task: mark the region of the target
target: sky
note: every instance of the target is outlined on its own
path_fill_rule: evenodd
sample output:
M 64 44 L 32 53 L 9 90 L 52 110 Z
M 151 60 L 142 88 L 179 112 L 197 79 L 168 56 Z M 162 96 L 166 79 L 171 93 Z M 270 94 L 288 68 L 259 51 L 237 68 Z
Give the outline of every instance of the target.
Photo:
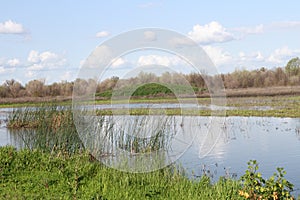
M 172 30 L 191 38 L 204 50 L 213 62 L 220 73 L 228 73 L 238 69 L 245 69 L 250 70 L 265 67 L 271 69 L 277 67 L 284 67 L 291 58 L 299 56 L 300 52 L 300 1 L 260 1 L 256 0 L 248 1 L 150 1 L 88 1 L 54 0 L 37 1 L 29 0 L 25 1 L 11 0 L 1 2 L 0 13 L 0 83 L 10 79 L 14 79 L 24 84 L 31 80 L 42 79 L 49 83 L 74 80 L 85 60 L 98 45 L 124 32 L 140 28 L 154 27 Z M 147 51 L 137 53 L 136 56 L 125 56 L 116 60 L 113 64 L 114 69 L 105 76 L 122 76 L 130 66 L 150 64 L 177 65 L 181 64 L 174 55 L 163 54 L 159 52 Z M 121 70 L 115 70 L 118 66 Z

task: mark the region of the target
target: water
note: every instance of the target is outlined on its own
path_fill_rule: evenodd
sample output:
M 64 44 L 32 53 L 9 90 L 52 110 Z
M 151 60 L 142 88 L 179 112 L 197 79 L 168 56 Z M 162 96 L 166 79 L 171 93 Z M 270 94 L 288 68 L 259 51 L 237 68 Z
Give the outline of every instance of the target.
M 186 170 L 188 174 L 191 178 L 196 178 L 204 174 L 204 172 L 209 174 L 216 181 L 220 176 L 239 177 L 244 173 L 247 168 L 247 162 L 251 159 L 257 160 L 259 164 L 259 171 L 263 173 L 263 177 L 270 177 L 276 171 L 276 167 L 282 167 L 288 172 L 285 176 L 288 180 L 294 184 L 295 194 L 300 195 L 300 118 L 286 118 L 264 117 L 226 117 L 224 122 L 221 127 L 222 131 L 217 135 L 205 140 L 205 135 L 209 129 L 209 125 L 210 117 L 192 117 L 198 124 L 197 130 L 194 129 L 196 135 L 193 143 L 189 149 L 183 154 L 177 162 L 181 164 Z M 0 110 L 0 142 L 0 146 L 11 145 L 18 146 L 22 146 L 20 138 L 16 135 L 11 133 L 7 130 L 3 121 L 11 109 Z M 211 149 L 204 149 L 208 146 L 215 147 Z M 169 108 L 171 103 L 164 106 Z M 148 105 L 141 105 L 146 107 Z

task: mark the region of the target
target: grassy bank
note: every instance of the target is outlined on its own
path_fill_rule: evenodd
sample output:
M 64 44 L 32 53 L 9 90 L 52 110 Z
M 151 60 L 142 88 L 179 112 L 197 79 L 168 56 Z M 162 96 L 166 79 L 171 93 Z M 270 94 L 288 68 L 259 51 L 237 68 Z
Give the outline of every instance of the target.
M 0 199 L 114 199 L 181 199 L 243 199 L 253 197 L 264 197 L 264 199 L 292 199 L 288 188 L 289 184 L 282 176 L 280 179 L 272 177 L 273 183 L 269 186 L 258 181 L 269 181 L 264 179 L 256 172 L 252 173 L 250 164 L 242 180 L 236 180 L 221 178 L 217 183 L 211 183 L 209 178 L 205 176 L 197 179 L 189 179 L 185 177 L 183 171 L 173 166 L 168 167 L 151 173 L 129 173 L 117 171 L 106 167 L 98 162 L 91 160 L 88 153 L 77 153 L 70 156 L 62 154 L 56 154 L 44 153 L 38 150 L 31 151 L 27 149 L 17 151 L 11 147 L 0 147 Z M 257 183 L 261 184 L 258 192 L 256 189 Z M 271 189 L 277 184 L 282 186 L 275 189 Z

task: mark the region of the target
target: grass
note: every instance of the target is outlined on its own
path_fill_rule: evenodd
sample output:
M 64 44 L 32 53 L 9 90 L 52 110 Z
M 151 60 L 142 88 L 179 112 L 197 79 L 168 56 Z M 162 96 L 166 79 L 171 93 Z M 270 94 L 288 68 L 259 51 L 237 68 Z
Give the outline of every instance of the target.
M 295 96 L 273 96 L 251 97 L 235 97 L 227 98 L 227 106 L 234 108 L 226 111 L 226 116 L 252 116 L 275 117 L 287 117 L 300 118 L 300 96 Z M 130 103 L 147 103 L 151 104 L 168 103 L 177 103 L 180 101 L 174 98 L 158 98 L 146 99 L 140 98 L 142 99 L 130 99 Z M 129 114 L 136 115 L 142 115 L 149 114 L 149 109 L 145 108 L 139 109 L 131 109 Z M 212 115 L 210 110 L 198 110 L 200 111 L 191 110 L 190 115 L 208 116 Z M 165 114 L 170 115 L 182 115 L 181 110 L 176 108 L 172 108 L 170 109 L 165 109 Z M 210 105 L 210 98 L 198 98 L 198 103 L 202 105 Z M 97 111 L 98 115 L 111 115 L 113 111 L 106 109 L 102 109 Z M 97 105 L 105 104 L 109 104 L 112 102 L 109 100 L 96 100 L 95 103 Z M 41 107 L 46 106 L 50 106 L 54 104 L 46 103 L 44 104 L 30 104 L 29 106 Z M 70 107 L 70 102 L 66 102 L 62 103 L 57 103 L 57 105 L 62 106 Z M 179 100 L 185 103 L 191 102 L 191 99 L 187 98 L 183 98 Z M 114 101 L 115 104 L 129 103 L 123 100 Z M 161 113 L 161 110 L 153 108 L 152 107 L 151 112 Z M 20 104 L 16 107 L 26 107 L 27 104 Z M 124 114 L 125 110 L 119 109 L 117 112 Z M 259 108 L 267 108 L 265 110 Z
M 237 181 L 222 179 L 213 185 L 207 176 L 197 180 L 191 180 L 187 178 L 176 168 L 172 166 L 154 172 L 143 174 L 125 173 L 108 168 L 97 162 L 90 161 L 90 157 L 87 153 L 77 154 L 70 156 L 54 155 L 35 150 L 34 151 L 26 150 L 17 151 L 11 147 L 1 147 L 0 152 L 0 198 L 3 199 L 243 199 L 237 194 L 240 187 Z
M 244 199 L 250 194 L 264 195 L 264 199 L 276 199 L 273 190 L 277 191 L 276 195 L 280 196 L 280 191 L 285 191 L 284 195 L 291 195 L 285 188 L 286 182 L 283 176 L 280 175 L 279 179 L 269 178 L 268 180 L 272 185 L 262 185 L 260 190 L 256 192 L 257 181 L 264 181 L 259 172 L 251 172 L 251 164 L 241 180 L 235 180 L 222 177 L 216 182 L 212 183 L 209 177 L 205 176 L 195 179 L 189 179 L 184 175 L 184 171 L 174 165 L 149 173 L 131 173 L 118 171 L 107 167 L 102 164 L 91 159 L 90 155 L 86 152 L 77 153 L 72 155 L 46 153 L 36 149 L 34 150 L 25 149 L 18 151 L 12 147 L 0 147 L 0 199 L 111 199 L 116 200 L 120 199 L 124 200 L 129 199 L 186 199 L 221 199 Z M 278 184 L 283 184 L 282 188 L 278 187 L 274 188 Z
M 160 84 L 154 83 L 149 83 L 139 87 L 135 90 L 134 91 L 135 87 L 131 86 L 125 87 L 114 91 L 110 90 L 95 94 L 95 96 L 102 97 L 111 98 L 113 93 L 117 96 L 126 96 L 139 97 L 143 97 L 147 96 L 150 97 L 169 96 L 173 96 L 174 98 L 174 93 L 177 94 L 188 94 L 192 92 L 198 92 L 200 88 L 183 85 L 169 84 L 168 83 L 168 87 L 165 86 Z M 168 88 L 172 88 L 174 91 L 170 89 Z
M 85 135 L 81 137 L 77 132 L 71 107 L 65 106 L 59 106 L 55 105 L 47 105 L 34 108 L 16 109 L 9 115 L 7 126 L 10 130 L 10 134 L 22 139 L 21 144 L 28 148 L 33 149 L 38 148 L 46 152 L 50 152 L 60 150 L 71 154 L 83 148 L 83 146 L 88 146 L 98 152 L 96 156 L 108 155 L 112 155 L 114 150 L 118 148 L 125 150 L 131 154 L 146 153 L 158 150 L 159 149 L 168 147 L 168 142 L 172 135 L 175 124 L 173 117 L 161 117 L 157 120 L 150 116 L 137 117 L 131 116 L 125 117 L 121 124 L 116 124 L 115 120 L 109 116 L 105 116 L 93 117 L 93 121 L 96 126 L 91 126 L 87 120 L 83 119 L 79 119 L 81 123 L 88 123 L 84 131 Z M 144 126 L 144 124 L 149 124 L 149 126 Z
M 13 136 L 22 140 L 20 143 L 26 148 L 33 149 L 41 149 L 46 152 L 61 151 L 70 153 L 74 153 L 83 147 L 82 143 L 77 133 L 76 128 L 73 122 L 73 115 L 70 107 L 54 106 L 43 105 L 45 106 L 34 107 L 36 108 L 15 109 L 9 116 L 7 126 Z

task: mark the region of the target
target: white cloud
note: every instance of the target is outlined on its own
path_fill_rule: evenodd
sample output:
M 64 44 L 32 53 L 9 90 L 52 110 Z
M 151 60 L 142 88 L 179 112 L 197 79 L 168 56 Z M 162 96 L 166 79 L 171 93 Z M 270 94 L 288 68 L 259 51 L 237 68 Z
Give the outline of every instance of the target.
M 39 55 L 39 57 L 41 62 L 50 62 L 55 61 L 60 58 L 59 57 L 57 54 L 47 51 L 42 53 Z
M 138 67 L 139 66 L 150 65 L 161 65 L 166 66 L 177 65 L 185 63 L 185 62 L 178 57 L 176 56 L 168 56 L 150 55 L 146 55 L 144 56 L 140 56 L 137 62 Z
M 15 67 L 19 65 L 20 63 L 20 61 L 18 59 L 14 58 L 15 59 L 11 59 L 7 61 L 7 64 L 12 67 Z
M 242 62 L 248 61 L 253 62 L 253 61 L 257 62 L 261 61 L 265 61 L 265 58 L 260 51 L 255 51 L 257 52 L 253 52 L 249 54 L 243 53 L 245 52 L 240 52 L 239 55 L 239 61 L 244 61 Z
M 190 37 L 194 40 L 199 43 L 205 44 L 216 43 L 220 43 L 230 41 L 235 39 L 235 37 L 229 32 L 219 23 L 215 21 L 210 22 L 210 23 L 203 26 L 202 26 L 198 24 L 194 26 L 192 31 L 188 32 L 189 37 Z
M 126 62 L 126 60 L 122 58 L 116 58 L 118 59 L 113 59 L 112 62 L 111 66 L 113 67 L 111 68 L 116 68 L 125 64 Z
M 155 41 L 156 40 L 156 36 L 155 32 L 149 31 L 145 31 L 144 33 L 144 37 L 145 41 Z
M 96 35 L 97 38 L 101 38 L 109 36 L 111 34 L 107 31 L 99 31 L 101 32 L 97 32 Z
M 286 46 L 279 48 L 274 51 L 268 58 L 267 61 L 272 63 L 279 64 L 283 64 L 289 59 L 296 56 L 300 53 L 300 50 L 292 50 L 290 49 Z
M 28 68 L 28 70 L 41 70 L 46 68 L 49 69 L 53 69 L 65 66 L 67 63 L 67 59 L 63 56 L 65 55 L 61 55 L 48 51 L 47 51 L 40 53 L 38 51 L 32 50 L 29 54 L 27 59 L 30 64 L 31 64 Z
M 36 63 L 40 61 L 39 58 L 40 60 L 39 56 L 39 53 L 37 51 L 33 50 L 30 51 L 30 52 L 27 60 L 32 63 Z
M 25 29 L 24 29 L 22 24 L 17 23 L 11 20 L 7 20 L 9 21 L 6 21 L 2 23 L 0 23 L 0 33 L 5 34 L 21 34 L 25 33 Z
M 208 46 L 203 46 L 203 49 L 207 54 L 215 65 L 218 66 L 226 64 L 232 61 L 233 59 L 231 55 L 227 52 L 225 51 L 220 47 L 215 47 L 207 45 Z

